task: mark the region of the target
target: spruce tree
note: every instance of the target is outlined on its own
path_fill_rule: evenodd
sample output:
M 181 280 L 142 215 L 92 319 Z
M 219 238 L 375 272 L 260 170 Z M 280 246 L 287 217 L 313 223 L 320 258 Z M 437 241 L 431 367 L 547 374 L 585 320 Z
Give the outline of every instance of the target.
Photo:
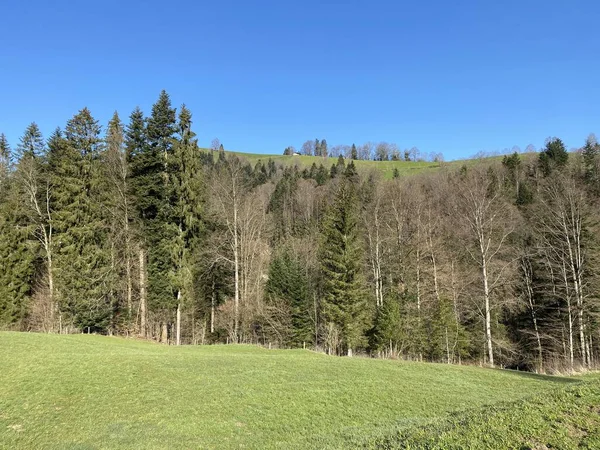
M 357 160 L 358 158 L 358 154 L 357 149 L 355 145 L 356 144 L 352 144 L 351 152 L 351 156 L 350 154 L 352 160 Z
M 191 130 L 192 120 L 191 112 L 183 104 L 179 114 L 177 126 L 177 136 L 173 144 L 173 155 L 170 165 L 170 200 L 173 210 L 170 225 L 174 232 L 175 239 L 167 243 L 170 247 L 173 266 L 171 283 L 175 294 L 177 318 L 176 343 L 180 343 L 181 308 L 184 301 L 191 305 L 193 299 L 194 257 L 196 256 L 201 236 L 204 189 L 199 156 L 199 150 L 195 133 Z
M 102 202 L 105 187 L 101 169 L 103 142 L 100 136 L 101 128 L 85 107 L 67 123 L 64 139 L 56 132 L 49 144 L 53 183 L 53 197 L 56 239 L 59 243 L 56 254 L 57 267 L 56 280 L 62 310 L 66 312 L 74 325 L 86 331 L 105 330 L 109 327 L 112 317 L 110 294 L 110 287 L 108 281 L 111 269 L 104 209 Z
M 7 183 L 10 166 L 11 156 L 10 147 L 5 135 L 2 133 L 0 136 L 0 196 L 5 188 L 6 183 Z
M 26 129 L 23 135 L 20 139 L 19 144 L 17 147 L 17 158 L 20 160 L 26 157 L 35 159 L 44 156 L 45 150 L 45 143 L 41 132 L 38 126 L 35 122 L 32 122 Z
M 107 281 L 111 288 L 111 301 L 115 315 L 114 327 L 130 328 L 133 314 L 133 253 L 132 249 L 133 235 L 131 228 L 133 216 L 133 208 L 129 182 L 129 172 L 125 142 L 125 133 L 124 126 L 116 110 L 108 124 L 105 141 L 106 145 L 103 161 L 103 174 L 106 184 L 103 201 L 104 207 L 108 210 L 107 223 L 109 230 L 108 238 L 111 251 L 111 268 L 110 277 Z
M 350 357 L 355 349 L 365 344 L 364 333 L 366 326 L 367 316 L 364 285 L 361 272 L 362 260 L 362 250 L 359 238 L 358 201 L 355 183 L 352 180 L 354 173 L 349 165 L 344 176 L 340 181 L 334 200 L 328 211 L 323 227 L 319 254 L 323 283 L 323 316 L 326 321 L 334 325 L 340 334 L 342 347 Z
M 553 138 L 548 140 L 545 147 L 539 155 L 539 164 L 544 176 L 549 176 L 554 169 L 564 167 L 568 161 L 568 154 L 564 144 L 560 138 Z
M 10 169 L 11 155 L 11 149 L 4 134 L 0 134 L 0 268 L 0 324 L 9 327 L 21 328 L 28 312 L 35 272 L 35 260 L 37 248 L 36 242 L 30 239 L 31 230 L 23 210 L 18 188 Z
M 301 346 L 305 343 L 312 343 L 314 335 L 314 325 L 310 313 L 312 305 L 309 296 L 309 285 L 306 270 L 298 259 L 292 255 L 286 248 L 282 253 L 274 258 L 270 264 L 268 280 L 266 286 L 267 301 L 272 303 L 276 300 L 282 301 L 289 312 L 290 331 L 286 338 L 285 344 L 297 347 Z
M 324 138 L 319 145 L 320 152 L 320 156 L 324 157 L 322 158 L 327 158 L 328 156 L 328 147 L 327 142 Z
M 172 266 L 171 243 L 176 234 L 171 225 L 173 213 L 173 207 L 169 197 L 169 165 L 172 164 L 174 136 L 176 123 L 176 113 L 166 92 L 162 91 L 157 101 L 152 108 L 152 115 L 148 118 L 146 128 L 147 144 L 140 149 L 140 154 L 133 158 L 132 167 L 132 175 L 136 188 L 137 198 L 140 203 L 143 226 L 143 235 L 147 250 L 148 266 L 148 296 L 149 308 L 157 313 L 162 325 L 162 341 L 168 340 L 168 327 L 173 322 L 176 299 L 172 283 Z
M 598 156 L 600 153 L 600 145 L 597 141 L 595 136 L 592 133 L 586 140 L 586 142 L 582 150 L 583 170 L 584 181 L 594 189 L 598 189 L 599 172 L 598 167 Z

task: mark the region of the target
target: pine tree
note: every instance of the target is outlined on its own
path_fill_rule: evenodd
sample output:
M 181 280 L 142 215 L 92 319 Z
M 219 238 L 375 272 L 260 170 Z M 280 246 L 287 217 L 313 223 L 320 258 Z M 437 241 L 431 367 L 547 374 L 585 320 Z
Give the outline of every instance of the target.
M 204 191 L 200 163 L 198 156 L 199 151 L 195 134 L 191 129 L 192 121 L 191 112 L 183 105 L 180 111 L 177 126 L 177 137 L 174 141 L 173 148 L 173 155 L 170 166 L 170 178 L 171 202 L 173 206 L 173 214 L 171 220 L 171 226 L 175 231 L 175 239 L 170 243 L 173 266 L 171 283 L 175 293 L 177 314 L 176 341 L 178 346 L 181 341 L 180 337 L 181 311 L 183 302 L 192 303 L 193 298 L 194 258 L 200 239 L 202 226 L 203 196 Z
M 320 139 L 315 139 L 314 148 L 314 156 L 322 156 L 321 149 L 321 144 L 319 140 Z
M 20 328 L 27 315 L 32 292 L 33 278 L 35 271 L 36 242 L 29 239 L 31 231 L 23 210 L 18 188 L 10 172 L 11 150 L 5 135 L 0 133 L 0 268 L 0 324 Z
M 120 319 L 112 325 L 130 329 L 133 315 L 133 235 L 131 227 L 133 216 L 133 209 L 129 179 L 128 157 L 125 144 L 125 132 L 124 127 L 116 110 L 108 125 L 106 136 L 106 149 L 103 160 L 103 166 L 106 185 L 103 202 L 109 212 L 107 223 L 110 231 L 108 236 L 111 255 L 111 276 L 109 282 L 111 286 L 111 302 L 116 315 Z
M 564 144 L 560 138 L 553 138 L 548 140 L 545 148 L 539 155 L 539 163 L 544 176 L 549 176 L 554 169 L 564 167 L 568 161 L 568 154 Z
M 358 158 L 358 154 L 357 149 L 355 145 L 356 144 L 352 144 L 351 153 L 351 159 L 353 160 L 357 160 Z
M 161 175 L 163 167 L 161 164 L 160 157 L 156 152 L 152 152 L 148 140 L 146 126 L 146 120 L 140 108 L 136 107 L 130 116 L 130 120 L 125 130 L 125 149 L 128 174 L 128 192 L 131 197 L 134 211 L 133 216 L 138 220 L 132 219 L 136 226 L 138 246 L 139 320 L 139 333 L 142 337 L 146 337 L 147 327 L 147 315 L 148 311 L 147 286 L 148 274 L 147 270 L 148 236 L 152 227 L 150 225 L 157 215 L 160 207 L 160 189 L 163 179 Z
M 100 136 L 101 128 L 91 115 L 88 109 L 84 108 L 67 123 L 64 140 L 57 132 L 51 139 L 50 154 L 54 190 L 53 195 L 54 215 L 58 246 L 56 254 L 57 267 L 56 274 L 57 289 L 60 295 L 61 309 L 66 312 L 74 325 L 82 329 L 92 330 L 107 330 L 112 319 L 109 279 L 111 268 L 103 205 L 101 200 L 105 189 L 100 164 L 104 144 Z
M 175 230 L 169 226 L 173 213 L 173 206 L 170 201 L 169 182 L 169 165 L 172 164 L 174 136 L 176 124 L 176 113 L 166 92 L 162 91 L 157 101 L 152 108 L 152 113 L 143 127 L 143 116 L 140 110 L 136 109 L 131 116 L 126 135 L 126 146 L 130 161 L 131 183 L 140 217 L 143 248 L 146 254 L 141 256 L 144 266 L 147 257 L 147 274 L 148 290 L 148 308 L 156 313 L 162 325 L 161 340 L 166 341 L 168 337 L 168 327 L 172 322 L 176 298 L 172 283 L 172 261 L 170 241 L 175 237 Z M 141 324 L 142 334 L 145 334 L 145 325 Z
M 34 121 L 27 128 L 21 138 L 18 146 L 17 147 L 17 158 L 20 160 L 25 157 L 32 158 L 39 158 L 45 155 L 45 143 L 41 132 L 38 126 Z
M 326 158 L 328 157 L 328 147 L 327 142 L 324 138 L 319 145 L 320 153 L 319 151 L 321 157 Z
M 595 136 L 592 133 L 587 139 L 582 151 L 584 179 L 592 188 L 598 189 L 599 172 L 598 165 L 598 156 L 600 153 L 600 146 L 597 141 Z
M 5 188 L 7 182 L 9 173 L 11 158 L 10 146 L 9 145 L 5 135 L 2 133 L 0 136 L 0 195 Z
M 311 305 L 308 280 L 305 269 L 299 260 L 292 255 L 286 248 L 282 253 L 274 258 L 271 262 L 268 279 L 265 290 L 267 295 L 267 300 L 272 303 L 276 300 L 282 301 L 289 312 L 290 330 L 289 334 L 286 338 L 285 344 L 298 347 L 306 343 L 312 343 L 314 334 L 314 324 L 310 315 Z
M 323 316 L 328 323 L 334 324 L 341 337 L 341 344 L 350 357 L 354 349 L 364 344 L 364 333 L 367 321 L 365 294 L 361 273 L 362 253 L 359 237 L 357 195 L 355 186 L 351 179 L 353 175 L 350 164 L 346 171 L 346 175 L 340 181 L 333 203 L 330 207 L 324 223 L 320 248 L 320 262 L 323 279 Z
M 401 322 L 402 318 L 399 296 L 397 294 L 392 296 L 384 301 L 382 306 L 377 309 L 373 328 L 370 333 L 370 346 L 373 350 L 387 352 L 392 356 L 396 354 L 402 342 L 404 335 Z

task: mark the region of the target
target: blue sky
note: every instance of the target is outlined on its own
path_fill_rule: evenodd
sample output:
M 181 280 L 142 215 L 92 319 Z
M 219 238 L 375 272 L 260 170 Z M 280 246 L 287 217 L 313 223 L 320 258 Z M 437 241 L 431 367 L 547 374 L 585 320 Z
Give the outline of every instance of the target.
M 330 145 L 382 141 L 395 142 L 402 148 L 417 146 L 423 153 L 443 152 L 447 159 L 465 158 L 479 151 L 494 151 L 531 144 L 539 148 L 548 136 L 562 137 L 568 147 L 581 146 L 589 132 L 600 132 L 600 2 L 591 0 L 501 1 L 299 1 L 209 2 L 205 1 L 35 1 L 3 2 L 0 34 L 0 128 L 14 145 L 27 124 L 35 120 L 46 135 L 86 105 L 104 125 L 116 108 L 125 120 L 137 104 L 148 114 L 161 89 L 166 89 L 177 106 L 184 102 L 192 110 L 200 144 L 206 146 L 217 136 L 229 150 L 280 154 L 287 145 L 299 147 L 306 139 L 325 138 Z

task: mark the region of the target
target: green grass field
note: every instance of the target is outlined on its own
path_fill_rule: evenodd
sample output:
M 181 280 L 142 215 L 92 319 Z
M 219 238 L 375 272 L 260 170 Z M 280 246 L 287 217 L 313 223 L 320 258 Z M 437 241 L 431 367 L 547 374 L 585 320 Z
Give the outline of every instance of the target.
M 444 168 L 455 170 L 464 165 L 470 166 L 475 164 L 480 160 L 474 159 L 445 162 L 429 162 L 419 161 L 415 162 L 409 161 L 384 161 L 356 160 L 355 163 L 358 171 L 364 173 L 375 173 L 380 174 L 385 179 L 391 179 L 394 173 L 394 169 L 398 169 L 399 175 L 402 177 L 423 173 L 434 172 Z M 309 168 L 314 162 L 317 166 L 322 164 L 329 170 L 331 166 L 337 162 L 337 158 L 324 158 L 320 157 L 299 155 L 293 156 L 279 155 L 257 154 L 238 152 L 228 152 L 226 153 L 232 153 L 246 160 L 254 166 L 259 160 L 265 163 L 270 159 L 279 164 L 286 166 L 298 166 L 300 169 Z M 500 157 L 492 157 L 488 160 L 500 159 Z M 529 156 L 523 155 L 524 159 Z M 209 151 L 207 148 L 202 150 Z
M 401 433 L 421 429 L 448 417 L 448 413 L 481 408 L 488 405 L 569 390 L 576 380 L 473 367 L 380 360 L 332 357 L 303 350 L 269 350 L 248 346 L 194 346 L 172 347 L 126 339 L 84 335 L 52 335 L 2 332 L 0 336 L 0 447 L 9 449 L 202 448 L 345 448 L 358 445 L 398 446 Z M 452 427 L 444 422 L 440 427 Z
M 467 159 L 446 162 L 404 161 L 386 161 L 356 160 L 355 163 L 358 171 L 366 174 L 371 173 L 381 174 L 384 179 L 393 179 L 394 169 L 398 169 L 399 175 L 403 177 L 417 174 L 433 172 L 437 171 L 443 168 L 450 170 L 456 170 L 464 165 L 469 166 L 477 164 L 480 160 L 478 159 Z M 284 166 L 297 166 L 302 169 L 309 168 L 314 162 L 317 166 L 322 164 L 328 169 L 337 162 L 337 158 L 326 158 L 311 156 L 297 155 L 293 156 L 260 154 L 227 151 L 227 153 L 235 154 L 245 159 L 254 166 L 259 160 L 266 163 L 270 159 Z M 526 161 L 537 156 L 535 154 L 521 154 L 521 157 Z M 485 158 L 488 161 L 498 161 L 502 159 L 501 155 Z M 211 151 L 208 149 L 202 149 L 206 151 Z

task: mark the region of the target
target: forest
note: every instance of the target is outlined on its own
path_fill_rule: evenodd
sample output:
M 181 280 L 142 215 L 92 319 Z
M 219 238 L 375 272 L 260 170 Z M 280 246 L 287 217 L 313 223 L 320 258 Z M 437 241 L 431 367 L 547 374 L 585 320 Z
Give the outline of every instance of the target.
M 591 134 L 580 150 L 568 152 L 560 138 L 548 138 L 538 153 L 514 153 L 503 157 L 467 161 L 457 168 L 447 165 L 437 171 L 387 179 L 375 170 L 356 170 L 357 149 L 336 158 L 320 158 L 310 167 L 279 164 L 267 158 L 253 165 L 220 147 L 213 150 L 200 149 L 193 128 L 192 113 L 184 105 L 176 110 L 164 90 L 147 116 L 137 107 L 124 122 L 116 112 L 104 129 L 86 107 L 46 138 L 33 122 L 14 146 L 0 136 L 0 329 L 56 333 L 94 333 L 139 337 L 167 344 L 250 343 L 285 348 L 309 348 L 335 355 L 364 355 L 459 364 L 470 363 L 543 372 L 572 372 L 596 366 L 600 356 L 598 202 L 600 195 L 600 146 Z

